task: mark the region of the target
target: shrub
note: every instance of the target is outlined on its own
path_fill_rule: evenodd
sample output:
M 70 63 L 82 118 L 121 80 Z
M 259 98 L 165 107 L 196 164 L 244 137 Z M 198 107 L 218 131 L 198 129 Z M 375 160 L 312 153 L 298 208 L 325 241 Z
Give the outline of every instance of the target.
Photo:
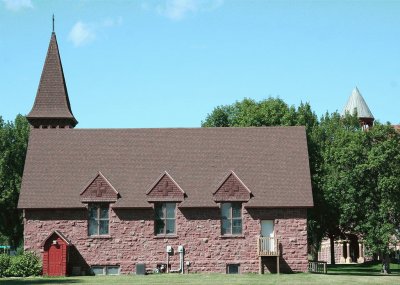
M 15 250 L 15 255 L 23 255 L 25 253 L 24 248 L 24 247 L 25 246 L 22 245 L 18 246 Z
M 8 255 L 4 254 L 0 254 L 0 277 L 2 277 L 6 276 L 10 266 L 11 262 L 11 257 Z
M 11 262 L 9 268 L 6 273 L 6 275 L 11 276 L 19 277 L 36 276 L 41 274 L 42 267 L 40 259 L 35 253 L 31 252 L 27 252 L 22 255 L 15 256 L 11 258 Z

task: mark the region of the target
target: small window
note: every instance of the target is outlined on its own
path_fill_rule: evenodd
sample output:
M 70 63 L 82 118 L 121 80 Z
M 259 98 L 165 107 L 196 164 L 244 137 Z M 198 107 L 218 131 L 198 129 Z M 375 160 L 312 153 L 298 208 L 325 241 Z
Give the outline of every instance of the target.
M 105 267 L 103 266 L 92 266 L 91 269 L 93 274 L 96 275 L 105 275 Z
M 221 231 L 222 235 L 241 235 L 242 233 L 242 207 L 241 203 L 222 203 L 221 206 Z
M 155 205 L 155 234 L 158 235 L 171 235 L 176 234 L 175 219 L 176 221 L 176 203 L 159 203 Z
M 89 236 L 106 235 L 110 234 L 109 233 L 109 204 L 106 204 L 103 203 L 99 204 L 89 204 L 89 225 L 88 230 Z
M 120 271 L 120 266 L 93 266 L 92 265 L 91 270 L 94 275 L 119 275 Z
M 107 266 L 106 269 L 106 274 L 109 275 L 119 275 L 119 273 L 120 267 L 118 266 Z
M 230 274 L 239 274 L 240 270 L 240 265 L 238 264 L 227 264 L 227 272 L 225 273 Z

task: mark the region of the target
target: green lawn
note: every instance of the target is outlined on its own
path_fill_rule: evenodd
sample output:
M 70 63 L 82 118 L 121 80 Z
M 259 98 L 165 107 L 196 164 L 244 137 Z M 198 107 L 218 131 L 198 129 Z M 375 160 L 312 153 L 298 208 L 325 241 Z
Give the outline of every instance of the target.
M 386 276 L 380 275 L 380 267 L 377 263 L 376 265 L 345 265 L 329 266 L 327 275 L 302 273 L 304 274 L 286 274 L 276 275 L 267 274 L 263 275 L 253 274 L 232 275 L 218 274 L 191 274 L 187 275 L 171 274 L 161 274 L 144 276 L 128 275 L 123 276 L 85 277 L 45 278 L 40 277 L 32 278 L 16 278 L 0 279 L 0 284 L 20 285 L 21 284 L 45 284 L 50 285 L 61 284 L 110 284 L 114 285 L 149 284 L 153 285 L 178 284 L 209 285 L 227 285 L 252 284 L 256 285 L 267 284 L 338 284 L 342 285 L 351 284 L 387 284 L 400 285 L 400 266 L 396 264 L 391 265 L 393 274 Z

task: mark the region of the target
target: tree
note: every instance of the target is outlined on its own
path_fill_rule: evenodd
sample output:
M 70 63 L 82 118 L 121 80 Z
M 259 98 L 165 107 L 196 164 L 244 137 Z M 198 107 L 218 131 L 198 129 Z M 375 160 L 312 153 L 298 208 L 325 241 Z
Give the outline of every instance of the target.
M 352 231 L 352 225 L 341 222 L 341 207 L 343 198 L 348 191 L 354 191 L 356 186 L 355 179 L 357 177 L 354 173 L 353 169 L 361 160 L 364 155 L 364 150 L 362 139 L 363 133 L 356 115 L 352 116 L 348 115 L 343 118 L 337 112 L 330 114 L 325 114 L 321 119 L 315 135 L 318 142 L 320 158 L 321 160 L 318 164 L 320 168 L 316 173 L 313 179 L 318 181 L 317 188 L 313 191 L 318 193 L 314 197 L 315 206 L 313 211 L 319 214 L 319 223 L 323 236 L 327 236 L 330 240 L 331 258 L 331 264 L 335 264 L 334 240 L 343 235 L 344 232 Z
M 0 116 L 0 235 L 7 238 L 10 245 L 15 246 L 19 245 L 22 239 L 22 219 L 21 214 L 17 211 L 17 206 L 22 176 L 24 166 L 29 134 L 29 124 L 24 116 L 18 115 L 14 122 L 7 122 L 6 124 Z
M 271 98 L 257 102 L 254 100 L 246 98 L 241 101 L 238 101 L 231 105 L 219 106 L 214 109 L 206 118 L 202 123 L 202 127 L 237 127 L 264 126 L 297 125 L 297 114 L 294 106 L 289 106 L 282 100 L 278 98 Z M 307 111 L 308 104 L 303 104 L 304 112 Z M 316 116 L 312 112 L 309 117 Z M 307 115 L 303 114 L 303 119 L 305 119 Z
M 357 163 L 353 169 L 352 185 L 350 189 L 344 193 L 341 209 L 342 214 L 340 224 L 352 225 L 354 230 L 361 235 L 370 254 L 379 253 L 382 257 L 383 273 L 390 273 L 389 265 L 390 261 L 389 256 L 391 247 L 394 243 L 399 241 L 400 216 L 400 135 L 394 128 L 388 125 L 377 124 L 367 132 L 363 132 L 363 139 L 364 155 L 362 160 Z

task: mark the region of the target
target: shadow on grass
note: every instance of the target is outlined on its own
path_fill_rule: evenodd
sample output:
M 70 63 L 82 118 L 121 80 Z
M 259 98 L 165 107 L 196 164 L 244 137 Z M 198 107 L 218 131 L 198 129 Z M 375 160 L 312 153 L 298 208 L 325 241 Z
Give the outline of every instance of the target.
M 328 265 L 328 275 L 341 275 L 364 276 L 385 276 L 392 277 L 390 276 L 396 277 L 400 276 L 400 265 L 398 264 L 391 263 L 390 268 L 392 273 L 388 275 L 381 274 L 381 262 L 368 262 L 370 263 L 358 264 L 346 264 L 332 265 Z
M 63 284 L 67 284 L 82 283 L 82 280 L 77 279 L 61 278 L 43 278 L 37 277 L 39 278 L 26 278 L 6 279 L 1 279 L 0 277 L 0 284 L 3 285 L 20 285 L 25 284 L 23 285 L 30 284 L 34 285 L 37 284 L 46 284 L 50 285 Z

